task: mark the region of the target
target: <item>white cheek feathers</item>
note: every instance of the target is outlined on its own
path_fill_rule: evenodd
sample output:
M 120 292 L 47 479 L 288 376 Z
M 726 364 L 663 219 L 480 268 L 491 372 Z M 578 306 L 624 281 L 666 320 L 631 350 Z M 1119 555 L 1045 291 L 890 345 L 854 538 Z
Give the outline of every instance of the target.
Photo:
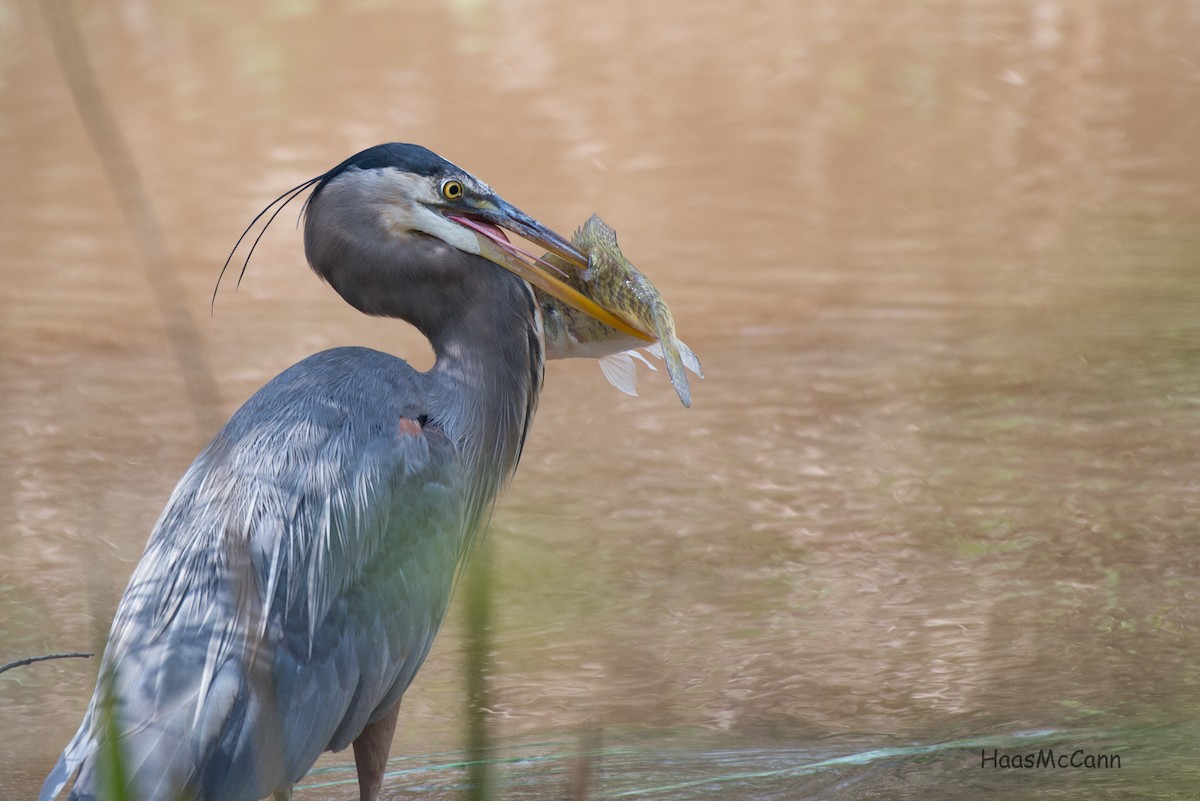
M 452 221 L 423 205 L 417 204 L 415 213 L 409 216 L 408 225 L 409 231 L 418 231 L 436 237 L 458 250 L 480 256 L 480 246 L 477 234 L 470 230 Z
M 380 206 L 380 218 L 385 230 L 399 238 L 404 238 L 415 232 L 423 233 L 436 238 L 461 251 L 476 255 L 480 255 L 480 246 L 475 233 L 451 221 L 428 206 L 440 201 L 438 186 L 430 179 L 393 170 L 381 170 L 376 178 L 380 182 L 377 187 Z

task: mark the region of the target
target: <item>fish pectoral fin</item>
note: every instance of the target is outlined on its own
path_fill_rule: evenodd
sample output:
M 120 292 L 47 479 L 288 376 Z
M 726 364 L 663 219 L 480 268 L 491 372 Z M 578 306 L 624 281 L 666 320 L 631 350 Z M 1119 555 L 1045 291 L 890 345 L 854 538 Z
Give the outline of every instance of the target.
M 612 386 L 624 393 L 636 397 L 636 367 L 629 351 L 602 356 L 598 361 L 600 367 L 605 377 Z
M 652 371 L 657 372 L 657 367 L 640 353 L 635 348 L 624 352 L 630 356 L 637 359 L 645 365 Z

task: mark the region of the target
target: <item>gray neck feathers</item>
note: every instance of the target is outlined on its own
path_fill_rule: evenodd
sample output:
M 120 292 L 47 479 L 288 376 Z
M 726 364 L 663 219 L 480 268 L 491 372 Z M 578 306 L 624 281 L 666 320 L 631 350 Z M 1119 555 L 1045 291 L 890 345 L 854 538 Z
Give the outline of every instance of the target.
M 515 468 L 535 409 L 542 382 L 544 359 L 540 312 L 530 286 L 491 261 L 461 251 L 432 236 L 416 233 L 401 235 L 383 226 L 384 203 L 367 196 L 355 196 L 355 184 L 333 182 L 312 201 L 306 216 L 305 251 L 312 268 L 352 306 L 367 314 L 403 319 L 414 325 L 430 340 L 437 364 L 427 373 L 432 422 L 458 443 L 471 484 L 467 523 L 473 530 Z

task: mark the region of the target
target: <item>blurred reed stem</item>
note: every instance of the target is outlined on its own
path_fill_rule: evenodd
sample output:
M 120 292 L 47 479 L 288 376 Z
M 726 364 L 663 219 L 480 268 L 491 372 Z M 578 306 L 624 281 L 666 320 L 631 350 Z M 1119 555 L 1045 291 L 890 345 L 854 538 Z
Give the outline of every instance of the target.
M 170 254 L 163 228 L 156 214 L 130 148 L 92 66 L 67 0 L 42 0 L 38 5 L 45 20 L 50 39 L 78 112 L 121 209 L 140 258 L 146 279 L 160 312 L 177 365 L 182 375 L 201 441 L 205 441 L 221 427 L 223 420 L 218 391 L 202 346 L 198 326 L 190 312 L 177 266 Z
M 491 614 L 493 570 L 491 537 L 483 537 L 475 550 L 467 569 L 465 593 L 466 597 L 466 645 L 464 663 L 467 705 L 466 714 L 467 727 L 466 742 L 469 764 L 468 788 L 466 796 L 469 801 L 485 801 L 494 798 L 491 770 L 488 758 L 491 740 L 487 717 L 490 704 L 489 677 L 492 666 Z

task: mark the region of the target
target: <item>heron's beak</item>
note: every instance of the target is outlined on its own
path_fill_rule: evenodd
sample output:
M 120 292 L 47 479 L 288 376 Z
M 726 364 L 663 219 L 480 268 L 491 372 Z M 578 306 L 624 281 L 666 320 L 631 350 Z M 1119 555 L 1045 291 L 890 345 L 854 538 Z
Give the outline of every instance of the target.
M 654 335 L 633 326 L 612 309 L 584 295 L 562 279 L 566 275 L 555 266 L 523 250 L 510 242 L 500 229 L 506 229 L 543 248 L 563 260 L 573 269 L 580 271 L 588 268 L 588 258 L 566 239 L 495 195 L 472 202 L 469 215 L 447 214 L 448 218 L 474 232 L 479 243 L 479 255 L 510 271 L 543 292 L 613 328 L 643 340 L 655 341 Z

